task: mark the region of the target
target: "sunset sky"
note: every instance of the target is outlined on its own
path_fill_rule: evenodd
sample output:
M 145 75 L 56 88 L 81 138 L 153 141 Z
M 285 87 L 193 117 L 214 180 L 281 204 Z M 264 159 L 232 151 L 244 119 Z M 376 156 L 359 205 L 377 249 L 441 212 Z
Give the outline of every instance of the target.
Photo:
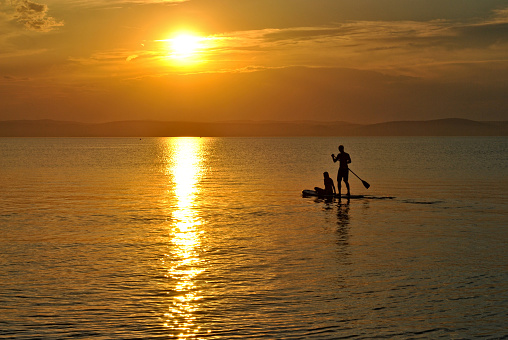
M 47 119 L 98 122 L 122 120 L 207 121 L 243 120 L 307 120 L 373 123 L 394 120 L 422 120 L 454 117 L 481 120 L 508 120 L 508 0 L 182 0 L 178 1 L 134 0 L 0 0 L 0 120 Z

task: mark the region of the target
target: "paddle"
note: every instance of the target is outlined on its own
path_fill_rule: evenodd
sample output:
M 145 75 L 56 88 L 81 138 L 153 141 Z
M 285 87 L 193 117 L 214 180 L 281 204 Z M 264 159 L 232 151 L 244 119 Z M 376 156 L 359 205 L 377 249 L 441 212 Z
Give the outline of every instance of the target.
M 366 188 L 368 189 L 370 186 L 370 184 L 363 180 L 350 169 L 348 170 L 351 171 L 360 181 L 361 179 L 361 181 L 365 187 Z

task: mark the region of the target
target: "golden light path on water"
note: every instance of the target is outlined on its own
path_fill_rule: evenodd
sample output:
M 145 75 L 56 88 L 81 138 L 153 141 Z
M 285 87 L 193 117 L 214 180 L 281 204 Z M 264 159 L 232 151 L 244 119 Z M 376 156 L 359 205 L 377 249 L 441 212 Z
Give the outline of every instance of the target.
M 171 138 L 166 141 L 166 149 L 169 154 L 166 172 L 173 178 L 172 188 L 176 203 L 173 207 L 171 214 L 170 237 L 170 254 L 167 254 L 168 262 L 167 277 L 171 278 L 173 294 L 171 304 L 168 312 L 165 316 L 165 326 L 172 330 L 171 334 L 180 339 L 194 337 L 197 333 L 204 332 L 195 323 L 195 313 L 201 298 L 199 290 L 195 282 L 196 276 L 203 272 L 204 268 L 199 264 L 203 261 L 200 257 L 201 236 L 203 232 L 200 228 L 202 222 L 197 214 L 195 203 L 195 197 L 199 193 L 198 180 L 202 172 L 202 140 L 198 138 Z

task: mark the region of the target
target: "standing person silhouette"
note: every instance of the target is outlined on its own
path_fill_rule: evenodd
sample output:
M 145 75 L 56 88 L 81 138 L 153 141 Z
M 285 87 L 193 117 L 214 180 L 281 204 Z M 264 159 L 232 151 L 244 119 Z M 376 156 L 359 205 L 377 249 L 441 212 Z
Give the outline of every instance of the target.
M 343 180 L 346 186 L 347 190 L 347 196 L 350 197 L 350 188 L 349 184 L 348 179 L 349 170 L 348 165 L 351 161 L 350 155 L 344 151 L 344 146 L 340 145 L 338 148 L 340 153 L 336 156 L 333 154 L 331 155 L 334 163 L 339 161 L 339 167 L 337 175 L 337 186 L 340 198 L 341 192 L 341 180 Z

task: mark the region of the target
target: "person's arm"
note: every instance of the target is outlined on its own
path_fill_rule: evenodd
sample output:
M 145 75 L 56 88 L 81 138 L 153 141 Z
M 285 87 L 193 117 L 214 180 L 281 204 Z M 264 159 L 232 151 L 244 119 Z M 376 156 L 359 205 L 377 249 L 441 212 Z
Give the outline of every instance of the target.
M 348 164 L 351 163 L 351 159 L 348 153 L 348 157 L 347 162 Z
M 338 159 L 338 154 L 336 158 L 333 153 L 332 156 L 331 154 L 334 163 L 336 163 Z

